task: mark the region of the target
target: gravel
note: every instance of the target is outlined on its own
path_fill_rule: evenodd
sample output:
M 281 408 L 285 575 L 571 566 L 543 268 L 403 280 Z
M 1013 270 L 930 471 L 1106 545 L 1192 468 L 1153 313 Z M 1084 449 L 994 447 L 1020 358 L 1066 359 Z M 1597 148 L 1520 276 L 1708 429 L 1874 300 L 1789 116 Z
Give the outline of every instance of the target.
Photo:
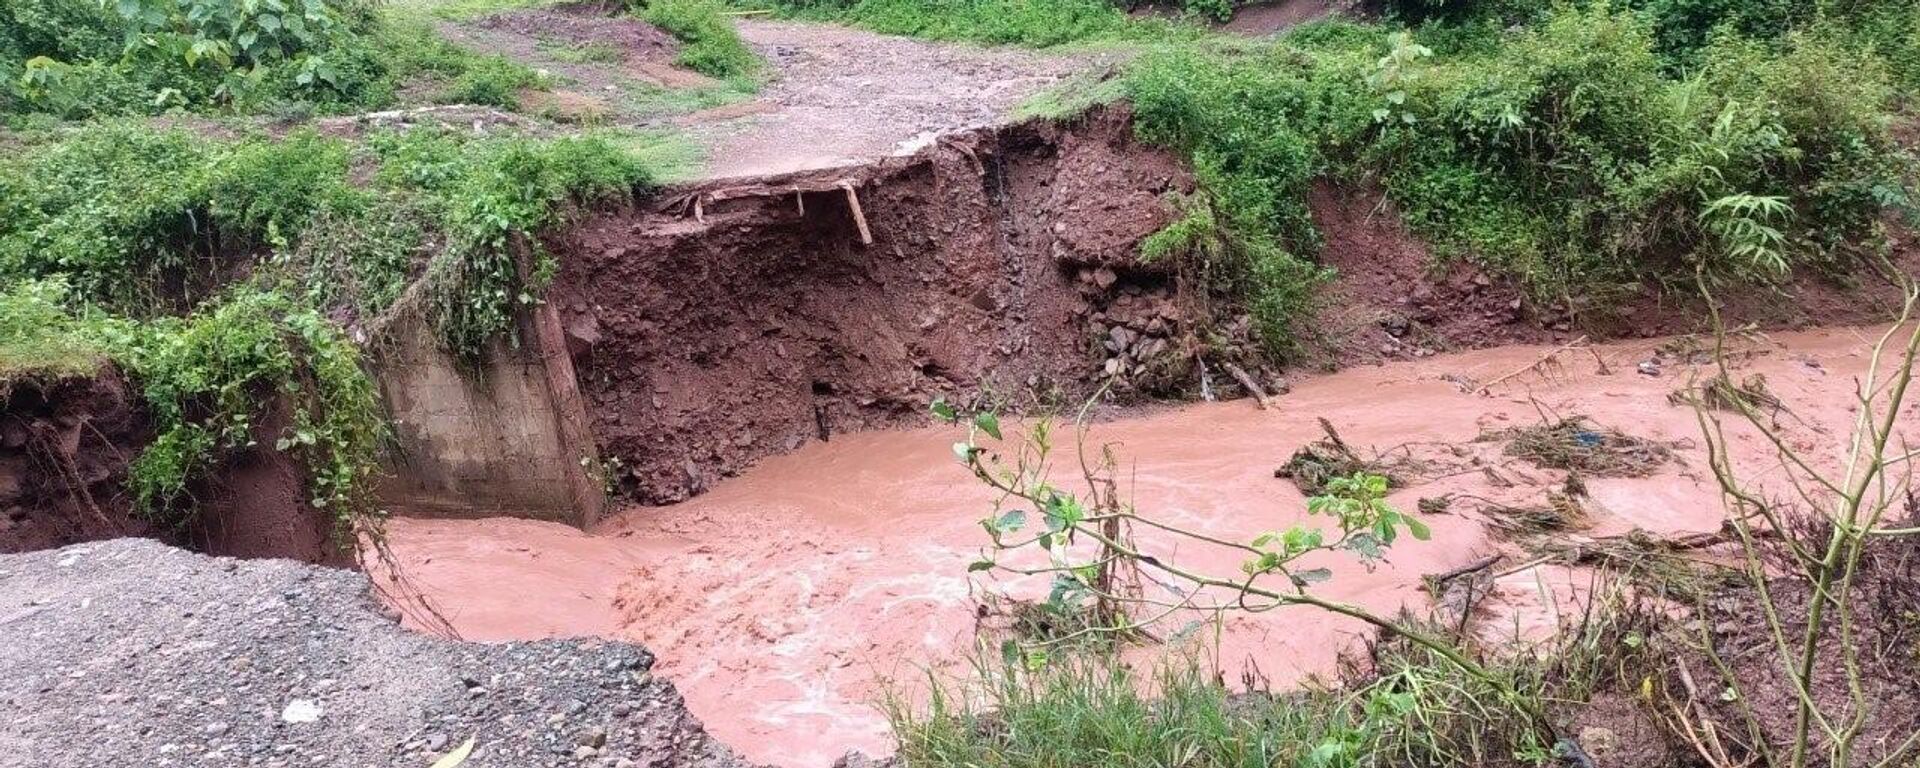
M 477 645 L 405 631 L 373 600 L 363 574 L 287 561 L 210 558 L 142 539 L 120 539 L 0 558 L 0 704 L 0 766 L 426 766 L 472 737 L 477 747 L 463 766 L 604 766 L 729 768 L 746 765 L 704 732 L 671 684 L 651 676 L 652 654 L 631 644 L 572 640 Z

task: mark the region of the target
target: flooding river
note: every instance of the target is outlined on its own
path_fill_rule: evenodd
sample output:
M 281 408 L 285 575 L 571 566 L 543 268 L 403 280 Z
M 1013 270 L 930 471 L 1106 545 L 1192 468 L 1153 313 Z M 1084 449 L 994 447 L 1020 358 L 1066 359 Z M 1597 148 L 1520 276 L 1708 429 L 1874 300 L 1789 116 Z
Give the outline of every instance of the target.
M 463 636 L 477 641 L 597 635 L 639 641 L 661 657 L 657 671 L 675 682 L 711 731 L 751 759 L 798 768 L 823 768 L 850 748 L 885 754 L 892 748 L 875 702 L 887 680 L 913 682 L 931 668 L 952 670 L 973 645 L 978 594 L 1032 589 L 966 574 L 986 538 L 977 522 L 992 508 L 993 494 L 975 482 L 951 455 L 958 428 L 932 428 L 840 436 L 767 461 L 696 499 L 670 507 L 625 509 L 591 532 L 523 520 L 392 520 L 390 542 L 401 563 Z M 1562 476 L 1500 455 L 1498 444 L 1472 441 L 1484 432 L 1577 413 L 1639 437 L 1677 442 L 1679 459 L 1646 479 L 1589 479 L 1592 537 L 1643 529 L 1666 534 L 1717 529 L 1722 508 L 1705 466 L 1694 413 L 1667 400 L 1697 370 L 1668 358 L 1655 376 L 1637 370 L 1662 343 L 1650 340 L 1571 351 L 1545 370 L 1508 379 L 1487 396 L 1468 391 L 1537 361 L 1548 348 L 1506 348 L 1351 370 L 1304 380 L 1271 411 L 1257 411 L 1251 401 L 1199 404 L 1098 423 L 1090 440 L 1116 446 L 1125 493 L 1142 513 L 1240 540 L 1303 520 L 1304 497 L 1273 472 L 1300 445 L 1321 436 L 1315 418 L 1327 418 L 1351 444 L 1383 450 L 1402 445 L 1429 462 L 1431 478 L 1393 494 L 1397 508 L 1412 511 L 1418 499 L 1456 491 L 1512 503 L 1537 502 Z M 1864 373 L 1874 330 L 1832 329 L 1776 335 L 1750 344 L 1754 355 L 1736 375 L 1760 374 L 1791 412 L 1781 429 L 1805 449 L 1837 445 L 1850 428 L 1853 380 Z M 1339 557 L 1324 560 L 1335 574 L 1318 592 L 1384 612 L 1430 605 L 1419 580 L 1507 548 L 1471 509 L 1428 516 L 1432 541 L 1404 540 L 1372 571 Z M 1332 670 L 1338 653 L 1365 635 L 1362 625 L 1302 608 L 1229 619 L 1214 648 L 1232 680 L 1249 664 L 1280 686 Z M 1499 585 L 1512 607 L 1491 621 L 1545 632 L 1555 623 L 1554 601 L 1526 597 L 1575 590 L 1585 575 L 1551 566 L 1509 575 Z M 1184 563 L 1231 575 L 1240 558 L 1196 549 L 1172 554 Z M 1772 465 L 1758 437 L 1734 431 L 1735 451 L 1757 469 Z M 1493 467 L 1500 482 L 1471 464 L 1476 459 Z

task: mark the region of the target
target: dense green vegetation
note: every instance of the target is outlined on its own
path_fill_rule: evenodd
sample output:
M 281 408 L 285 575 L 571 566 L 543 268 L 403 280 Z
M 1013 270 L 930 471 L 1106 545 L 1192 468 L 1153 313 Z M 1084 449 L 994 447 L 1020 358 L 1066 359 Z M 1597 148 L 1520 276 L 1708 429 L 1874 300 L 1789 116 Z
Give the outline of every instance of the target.
M 1533 0 L 1475 3 L 1400 0 L 1377 22 L 1320 21 L 1269 42 L 1194 39 L 1182 28 L 1134 21 L 1103 3 L 1058 0 L 1009 6 L 990 0 L 862 0 L 848 4 L 808 4 L 799 11 L 892 32 L 1035 46 L 1114 38 L 1151 43 L 1120 79 L 1116 95 L 1131 101 L 1141 136 L 1187 154 L 1201 180 L 1201 194 L 1183 202 L 1190 215 L 1146 244 L 1148 257 L 1193 257 L 1224 293 L 1241 298 L 1273 352 L 1292 350 L 1325 272 L 1314 261 L 1320 241 L 1305 206 L 1308 187 L 1318 177 L 1379 184 L 1442 259 L 1468 259 L 1521 282 L 1537 301 L 1597 312 L 1644 283 L 1686 287 L 1699 278 L 1764 286 L 1803 270 L 1838 277 L 1871 267 L 1884 245 L 1882 216 L 1913 209 L 1912 158 L 1894 143 L 1890 128 L 1920 86 L 1920 5 L 1862 0 L 1822 10 L 1812 4 L 1642 0 L 1629 5 Z
M 430 323 L 448 349 L 470 358 L 495 339 L 510 337 L 514 308 L 533 301 L 553 267 L 532 234 L 556 222 L 576 202 L 629 192 L 651 180 L 650 172 L 614 137 L 488 138 L 422 129 L 350 142 L 301 131 L 279 139 L 262 135 L 225 141 L 139 123 L 111 121 L 20 137 L 19 161 L 0 172 L 0 274 L 10 286 L 0 322 L 0 376 L 10 379 L 80 373 L 110 359 L 141 385 L 159 436 L 136 462 L 131 480 L 142 509 L 175 522 L 192 510 L 181 500 L 223 451 L 251 444 L 261 423 L 285 421 L 275 446 L 299 456 L 308 469 L 310 501 L 336 513 L 344 529 L 371 511 L 370 478 L 385 425 L 357 346 L 340 323 L 377 330 L 391 312 L 414 311 Z M 410 306 L 401 306 L 403 288 L 416 281 Z
M 104 4 L 90 0 L 0 0 L 0 119 L 16 122 L 25 114 L 71 119 L 152 114 L 175 110 L 292 114 L 353 111 L 393 105 L 402 85 L 432 85 L 433 100 L 448 103 L 476 102 L 510 107 L 516 90 L 538 82 L 532 71 L 501 57 L 475 54 L 437 39 L 424 20 L 379 13 L 373 3 L 312 0 L 129 0 Z

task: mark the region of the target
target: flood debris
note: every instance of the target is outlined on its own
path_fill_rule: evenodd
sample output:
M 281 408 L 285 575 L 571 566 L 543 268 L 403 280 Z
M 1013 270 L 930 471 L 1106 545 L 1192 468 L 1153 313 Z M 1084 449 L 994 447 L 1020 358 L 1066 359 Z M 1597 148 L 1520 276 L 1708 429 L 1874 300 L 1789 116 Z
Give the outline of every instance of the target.
M 1769 390 L 1765 376 L 1759 373 L 1751 374 L 1736 383 L 1728 373 L 1723 372 L 1701 383 L 1674 391 L 1668 398 L 1670 403 L 1681 406 L 1698 406 L 1710 409 L 1737 412 L 1769 412 L 1777 415 L 1786 410 L 1783 402 Z
M 1473 512 L 1499 537 L 1514 540 L 1588 527 L 1593 516 L 1589 506 L 1587 489 L 1577 473 L 1570 473 L 1559 490 L 1547 490 L 1539 503 L 1525 504 L 1511 504 L 1472 494 L 1449 494 L 1419 500 L 1419 508 L 1424 514 L 1451 510 L 1456 503 L 1469 503 Z
M 1322 494 L 1329 480 L 1361 473 L 1385 476 L 1391 487 L 1404 486 L 1404 480 L 1389 463 L 1376 459 L 1363 459 L 1339 435 L 1331 423 L 1324 416 L 1317 419 L 1324 434 L 1323 438 L 1309 443 L 1296 450 L 1286 463 L 1274 471 L 1274 477 L 1292 480 L 1302 493 L 1311 496 Z
M 1530 426 L 1515 427 L 1482 434 L 1480 441 L 1508 440 L 1504 455 L 1526 460 L 1542 468 L 1565 470 L 1595 477 L 1643 477 L 1653 474 L 1658 468 L 1674 458 L 1673 445 L 1632 435 L 1597 424 L 1587 417 L 1577 415 Z
M 1560 365 L 1558 358 L 1568 351 L 1584 348 L 1588 345 L 1588 336 L 1582 335 L 1577 338 L 1548 352 L 1526 365 L 1488 381 L 1474 390 L 1475 394 L 1489 396 L 1493 387 L 1524 375 L 1537 374 L 1543 377 L 1551 377 Z M 1604 360 L 1600 367 L 1605 368 Z

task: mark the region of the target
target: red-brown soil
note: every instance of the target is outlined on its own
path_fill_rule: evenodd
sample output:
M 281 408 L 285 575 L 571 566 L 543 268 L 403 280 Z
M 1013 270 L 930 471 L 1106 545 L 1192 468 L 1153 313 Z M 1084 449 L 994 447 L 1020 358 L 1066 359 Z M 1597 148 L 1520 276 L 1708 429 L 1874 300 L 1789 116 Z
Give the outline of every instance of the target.
M 97 376 L 14 382 L 0 390 L 0 400 L 0 553 L 24 552 L 125 535 L 152 534 L 151 527 L 131 515 L 132 499 L 123 491 L 128 462 L 153 436 L 137 394 L 116 374 L 104 372 Z
M 1854 612 L 1849 636 L 1843 637 L 1831 611 L 1821 636 L 1811 691 L 1823 714 L 1844 724 L 1853 709 L 1845 659 L 1849 649 L 1856 655 L 1861 692 L 1870 707 L 1851 757 L 1852 764 L 1871 765 L 1884 761 L 1920 730 L 1920 535 L 1877 538 L 1867 547 L 1848 598 Z M 1749 585 L 1727 588 L 1707 601 L 1704 620 L 1713 637 L 1713 650 L 1737 680 L 1745 709 L 1753 711 L 1762 736 L 1778 751 L 1791 742 L 1799 696 L 1782 669 L 1782 656 L 1769 629 L 1761 596 Z M 1710 658 L 1696 651 L 1687 660 L 1697 684 L 1707 688 L 1698 699 L 1710 712 L 1718 733 L 1738 759 L 1759 754 L 1748 734 L 1742 706 L 1715 694 L 1725 687 Z M 1781 577 L 1767 585 L 1792 647 L 1798 649 L 1810 613 L 1812 586 L 1807 580 Z M 1812 726 L 1814 765 L 1828 765 L 1829 743 L 1819 726 Z M 1797 532 L 1807 546 L 1824 547 L 1826 534 L 1816 526 Z M 1888 521 L 1887 528 L 1920 526 L 1920 506 L 1904 511 L 1908 519 Z M 1786 553 L 1775 552 L 1784 568 Z
M 931 398 L 985 399 L 1020 407 L 1084 398 L 1111 372 L 1121 388 L 1141 387 L 1185 353 L 1175 344 L 1181 325 L 1170 274 L 1135 262 L 1136 242 L 1170 220 L 1164 194 L 1190 187 L 1189 175 L 1172 156 L 1134 144 L 1123 115 L 1105 113 L 1069 127 L 1034 125 L 955 136 L 912 156 L 850 169 L 767 178 L 746 186 L 698 185 L 655 208 L 611 211 L 592 216 L 550 242 L 563 265 L 548 298 L 561 309 L 602 456 L 616 460 L 621 489 L 648 503 L 686 499 L 762 457 L 847 432 L 921 422 Z M 872 243 L 864 243 L 842 179 L 855 189 Z
M 0 553 L 24 552 L 122 536 L 152 537 L 212 554 L 242 557 L 279 557 L 334 564 L 345 564 L 349 555 L 332 544 L 330 520 L 305 502 L 303 472 L 291 458 L 271 449 L 275 420 L 261 425 L 259 446 L 234 453 L 191 489 L 198 510 L 184 527 L 158 526 L 137 513 L 126 484 L 130 464 L 155 437 L 139 394 L 115 371 L 105 368 L 94 376 L 10 382 L 0 393 Z
M 1465 261 L 1438 263 L 1425 242 L 1407 230 L 1396 209 L 1377 189 L 1346 187 L 1322 181 L 1309 192 L 1309 207 L 1325 242 L 1319 259 L 1339 273 L 1327 292 L 1309 347 L 1313 361 L 1326 368 L 1421 357 L 1445 351 L 1519 344 L 1564 343 L 1581 336 L 1596 340 L 1682 335 L 1710 330 L 1710 314 L 1704 301 L 1695 294 L 1648 287 L 1612 307 L 1577 315 L 1560 306 L 1540 306 L 1510 279 L 1487 274 Z M 1780 288 L 1723 289 L 1717 297 L 1724 320 L 1733 327 L 1751 324 L 1769 331 L 1889 321 L 1899 311 L 1900 289 L 1869 266 L 1847 280 L 1802 273 Z M 1911 232 L 1892 226 L 1891 267 L 1909 276 L 1920 276 L 1920 248 Z

